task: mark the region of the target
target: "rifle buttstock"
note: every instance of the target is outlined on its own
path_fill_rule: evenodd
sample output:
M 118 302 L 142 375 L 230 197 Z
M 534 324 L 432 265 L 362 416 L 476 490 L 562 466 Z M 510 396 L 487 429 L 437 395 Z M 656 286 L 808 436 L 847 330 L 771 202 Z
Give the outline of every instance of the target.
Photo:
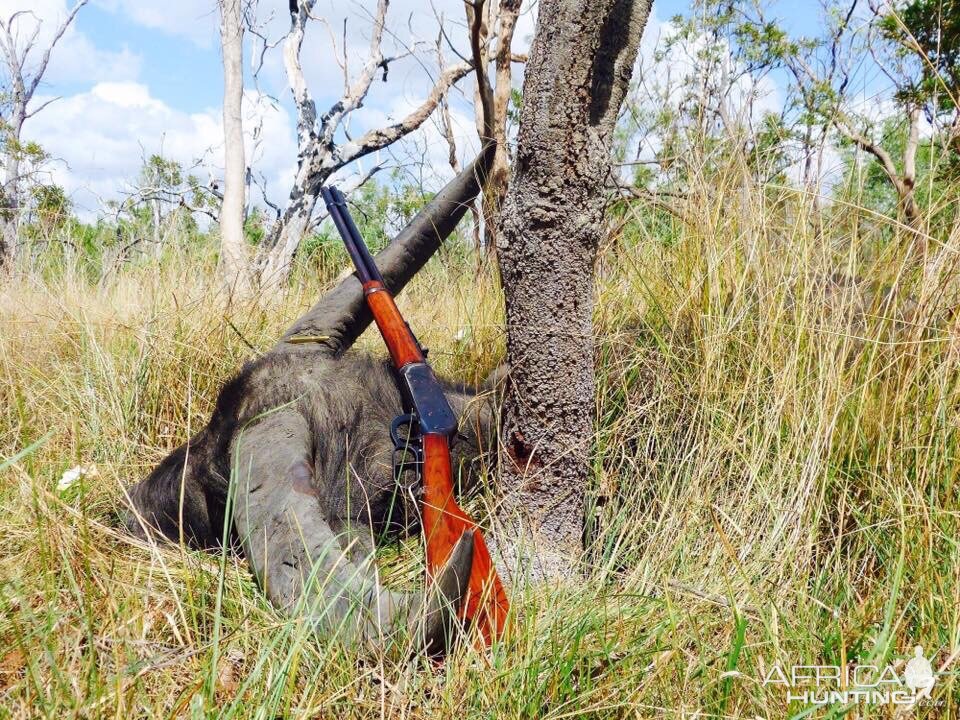
M 461 616 L 474 622 L 487 645 L 501 636 L 505 627 L 509 603 L 504 589 L 494 566 L 482 534 L 474 521 L 461 509 L 454 498 L 449 442 L 446 436 L 432 433 L 423 435 L 423 479 L 424 489 L 423 512 L 423 529 L 426 541 L 427 570 L 431 577 L 441 570 L 461 535 L 468 530 L 474 530 L 474 556 L 467 596 L 462 607 Z

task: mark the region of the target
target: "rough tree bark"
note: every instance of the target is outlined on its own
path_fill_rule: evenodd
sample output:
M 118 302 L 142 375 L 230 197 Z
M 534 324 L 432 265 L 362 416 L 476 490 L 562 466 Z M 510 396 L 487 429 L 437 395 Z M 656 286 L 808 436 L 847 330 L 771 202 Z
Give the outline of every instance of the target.
M 650 0 L 601 0 L 588 4 L 567 0 L 542 0 L 526 73 L 514 174 L 504 204 L 497 248 L 506 303 L 507 357 L 511 370 L 503 423 L 503 501 L 497 515 L 501 534 L 498 544 L 504 565 L 538 580 L 570 573 L 581 556 L 590 445 L 593 429 L 595 388 L 592 321 L 595 262 L 604 219 L 612 137 L 619 109 L 628 89 L 641 37 L 651 6 Z
M 32 109 L 28 108 L 47 68 L 52 51 L 87 0 L 78 0 L 55 31 L 36 65 L 32 69 L 29 63 L 42 25 L 31 10 L 16 11 L 8 18 L 0 20 L 0 48 L 9 84 L 0 121 L 4 156 L 4 178 L 0 200 L 0 270 L 9 269 L 16 255 L 22 196 L 21 162 L 22 158 L 21 135 L 24 123 L 56 99 L 51 99 Z M 20 22 L 32 16 L 37 24 L 24 36 Z
M 219 218 L 221 241 L 220 263 L 223 279 L 231 295 L 246 297 L 250 291 L 249 263 L 245 247 L 243 227 L 246 202 L 246 169 L 242 116 L 243 76 L 243 0 L 221 0 L 221 40 L 224 74 L 224 95 L 223 112 L 225 171 L 223 195 Z
M 449 89 L 472 70 L 471 63 L 461 63 L 444 68 L 425 99 L 405 117 L 387 127 L 372 129 L 357 138 L 335 145 L 335 136 L 344 119 L 352 112 L 361 107 L 377 75 L 386 76 L 389 64 L 403 55 L 391 57 L 384 55 L 382 47 L 388 0 L 379 0 L 373 24 L 368 58 L 356 79 L 345 78 L 345 93 L 320 117 L 306 83 L 300 60 L 300 54 L 308 21 L 312 16 L 315 0 L 290 0 L 291 29 L 284 43 L 283 56 L 289 84 L 298 110 L 298 168 L 286 207 L 267 240 L 268 253 L 260 262 L 260 285 L 269 288 L 285 281 L 303 237 L 309 227 L 321 186 L 336 171 L 351 162 L 390 145 L 420 127 L 436 108 Z M 347 61 L 340 61 L 345 69 Z

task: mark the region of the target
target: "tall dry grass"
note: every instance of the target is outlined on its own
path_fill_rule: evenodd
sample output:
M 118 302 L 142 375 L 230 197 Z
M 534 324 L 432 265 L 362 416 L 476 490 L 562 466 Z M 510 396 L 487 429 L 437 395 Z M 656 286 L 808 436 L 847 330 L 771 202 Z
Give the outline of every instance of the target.
M 298 281 L 284 297 L 229 310 L 218 300 L 212 267 L 183 254 L 114 274 L 97 286 L 72 269 L 14 280 L 0 296 L 0 567 L 0 716 L 23 717 L 733 717 L 842 716 L 849 708 L 818 709 L 787 702 L 783 686 L 762 684 L 772 664 L 897 664 L 919 643 L 942 669 L 931 705 L 909 709 L 916 716 L 956 716 L 960 639 L 960 506 L 958 499 L 960 340 L 957 304 L 958 228 L 931 239 L 927 258 L 911 255 L 908 230 L 853 205 L 834 203 L 818 221 L 808 200 L 783 187 L 750 191 L 720 187 L 688 200 L 682 222 L 617 221 L 601 260 L 597 307 L 598 421 L 594 435 L 598 537 L 589 550 L 587 577 L 548 588 L 514 587 L 516 617 L 509 639 L 487 656 L 465 648 L 440 667 L 411 664 L 399 653 L 348 650 L 272 610 L 237 557 L 134 544 L 115 528 L 123 491 L 207 418 L 218 386 L 248 356 L 266 347 L 323 288 L 319 280 Z M 402 305 L 440 371 L 470 380 L 483 375 L 502 355 L 499 295 L 488 277 L 435 260 L 402 297 Z M 383 559 L 395 577 L 410 576 L 419 558 L 394 552 Z M 94 464 L 97 472 L 58 490 L 64 469 Z M 891 717 L 894 708 L 860 706 L 850 716 Z M 379 343 L 368 332 L 360 345 L 378 353 Z

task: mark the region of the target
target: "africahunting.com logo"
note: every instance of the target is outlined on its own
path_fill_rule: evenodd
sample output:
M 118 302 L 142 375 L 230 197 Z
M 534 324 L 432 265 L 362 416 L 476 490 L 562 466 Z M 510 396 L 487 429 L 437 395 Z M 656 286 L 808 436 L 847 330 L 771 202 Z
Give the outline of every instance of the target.
M 806 704 L 823 705 L 838 703 L 913 705 L 928 698 L 937 680 L 932 665 L 924 655 L 922 647 L 917 646 L 900 674 L 892 664 L 882 667 L 870 664 L 846 666 L 824 665 L 795 665 L 787 667 L 776 664 L 768 672 L 763 682 L 764 687 L 780 685 L 787 691 L 787 702 L 799 701 Z

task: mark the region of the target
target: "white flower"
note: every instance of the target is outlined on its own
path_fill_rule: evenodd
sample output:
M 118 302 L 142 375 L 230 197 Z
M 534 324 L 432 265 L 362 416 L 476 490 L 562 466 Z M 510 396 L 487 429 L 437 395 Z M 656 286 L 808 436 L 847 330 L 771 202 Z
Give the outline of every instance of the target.
M 97 468 L 93 463 L 89 465 L 79 465 L 64 471 L 58 484 L 58 491 L 62 491 L 72 486 L 75 482 L 83 477 L 89 476 L 93 477 L 99 474 Z
M 936 681 L 931 662 L 923 656 L 923 648 L 920 646 L 916 646 L 914 650 L 914 657 L 907 662 L 904 674 L 904 680 L 908 687 L 915 693 L 919 690 L 925 690 L 933 687 Z

